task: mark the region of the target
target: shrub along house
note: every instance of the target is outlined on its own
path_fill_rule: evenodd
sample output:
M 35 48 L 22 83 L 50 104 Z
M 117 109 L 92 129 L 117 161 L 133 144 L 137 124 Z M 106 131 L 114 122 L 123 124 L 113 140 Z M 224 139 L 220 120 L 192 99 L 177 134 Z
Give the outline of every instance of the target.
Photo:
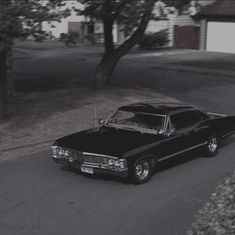
M 213 4 L 209 5 L 202 10 L 196 15 L 196 19 L 200 20 L 200 49 L 202 50 L 220 52 L 224 52 L 235 53 L 235 0 L 216 0 Z

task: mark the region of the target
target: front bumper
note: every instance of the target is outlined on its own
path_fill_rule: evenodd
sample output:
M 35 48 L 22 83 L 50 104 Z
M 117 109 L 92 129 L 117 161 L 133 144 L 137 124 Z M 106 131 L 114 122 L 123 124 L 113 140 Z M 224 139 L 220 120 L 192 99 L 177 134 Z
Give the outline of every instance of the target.
M 128 168 L 120 169 L 109 169 L 105 167 L 102 167 L 102 165 L 89 163 L 81 163 L 72 159 L 67 159 L 63 157 L 54 156 L 53 154 L 52 159 L 57 163 L 62 164 L 73 168 L 78 170 L 82 172 L 82 166 L 84 169 L 84 167 L 92 169 L 92 173 L 93 175 L 97 174 L 102 175 L 112 175 L 117 176 L 123 178 L 127 178 L 128 176 Z

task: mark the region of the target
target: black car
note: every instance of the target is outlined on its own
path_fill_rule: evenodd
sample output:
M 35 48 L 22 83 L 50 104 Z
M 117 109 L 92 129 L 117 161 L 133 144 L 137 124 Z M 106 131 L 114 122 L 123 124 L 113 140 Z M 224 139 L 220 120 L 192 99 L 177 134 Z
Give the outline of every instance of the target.
M 100 126 L 69 135 L 56 140 L 52 146 L 53 153 L 52 157 L 56 162 L 74 167 L 88 174 L 97 174 L 101 173 L 108 174 L 112 174 L 131 179 L 133 183 L 139 184 L 148 181 L 151 177 L 155 167 L 158 162 L 168 159 L 182 153 L 192 150 L 201 148 L 209 156 L 213 156 L 217 153 L 220 141 L 226 137 L 232 135 L 235 131 L 235 117 L 214 113 L 205 112 L 190 105 L 166 103 L 138 103 L 120 107 L 117 111 L 112 114 L 105 120 L 100 120 Z

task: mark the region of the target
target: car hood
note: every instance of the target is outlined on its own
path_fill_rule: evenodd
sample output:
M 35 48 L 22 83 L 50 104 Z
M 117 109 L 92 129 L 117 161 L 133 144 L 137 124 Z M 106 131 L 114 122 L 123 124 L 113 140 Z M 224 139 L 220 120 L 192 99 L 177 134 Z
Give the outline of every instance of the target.
M 125 130 L 121 129 L 117 129 L 110 127 L 102 127 L 100 128 L 96 128 L 83 131 L 72 134 L 61 138 L 57 140 L 54 144 L 62 147 L 76 150 L 80 151 L 85 152 L 100 154 L 115 156 L 119 157 L 125 153 L 148 144 L 158 141 L 163 138 L 159 135 L 150 134 L 146 133 L 142 133 L 135 131 Z

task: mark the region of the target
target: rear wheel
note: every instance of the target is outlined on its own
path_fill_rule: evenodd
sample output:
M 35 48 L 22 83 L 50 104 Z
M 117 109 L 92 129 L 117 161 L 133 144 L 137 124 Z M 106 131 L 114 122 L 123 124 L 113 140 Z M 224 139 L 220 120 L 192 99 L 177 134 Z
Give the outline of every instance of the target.
M 137 184 L 141 184 L 147 182 L 152 176 L 153 168 L 150 159 L 139 159 L 141 160 L 137 160 L 134 164 L 131 173 L 131 179 L 133 183 Z
M 208 157 L 212 157 L 216 155 L 218 151 L 218 145 L 219 147 L 218 138 L 214 136 L 213 136 L 209 138 L 205 147 L 205 152 Z

